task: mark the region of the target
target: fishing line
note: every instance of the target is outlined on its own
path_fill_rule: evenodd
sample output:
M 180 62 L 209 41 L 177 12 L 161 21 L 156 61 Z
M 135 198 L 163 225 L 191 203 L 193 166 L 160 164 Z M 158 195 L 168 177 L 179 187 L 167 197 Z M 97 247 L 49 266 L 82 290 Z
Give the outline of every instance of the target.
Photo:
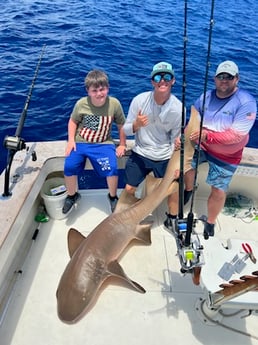
M 208 44 L 207 53 L 206 66 L 204 86 L 203 99 L 200 115 L 200 129 L 198 141 L 196 149 L 197 156 L 196 159 L 196 166 L 194 178 L 193 192 L 191 200 L 190 209 L 190 210 L 187 217 L 187 230 L 186 234 L 185 245 L 190 245 L 190 239 L 193 226 L 194 217 L 193 213 L 193 209 L 195 196 L 195 192 L 197 188 L 197 183 L 198 171 L 200 155 L 200 150 L 202 131 L 204 114 L 207 89 L 208 80 L 210 63 L 211 42 L 212 40 L 212 31 L 214 23 L 214 8 L 215 0 L 211 0 L 211 4 L 210 22 L 209 31 Z

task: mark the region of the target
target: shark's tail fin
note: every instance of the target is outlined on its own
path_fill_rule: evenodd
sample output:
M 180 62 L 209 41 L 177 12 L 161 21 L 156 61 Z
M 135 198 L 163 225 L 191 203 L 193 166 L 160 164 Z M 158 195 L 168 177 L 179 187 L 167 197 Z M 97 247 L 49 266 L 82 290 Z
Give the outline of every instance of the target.
M 200 127 L 200 117 L 198 112 L 194 106 L 192 106 L 191 109 L 191 115 L 185 131 L 185 137 L 184 158 L 184 172 L 185 172 L 191 169 L 191 163 L 193 156 L 194 152 L 195 142 L 190 141 L 190 136 L 192 132 L 197 131 Z

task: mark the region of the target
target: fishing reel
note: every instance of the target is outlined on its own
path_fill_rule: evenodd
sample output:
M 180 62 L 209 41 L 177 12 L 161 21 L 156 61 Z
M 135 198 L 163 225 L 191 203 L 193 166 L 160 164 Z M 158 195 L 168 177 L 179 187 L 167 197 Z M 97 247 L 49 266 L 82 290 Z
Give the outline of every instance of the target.
M 181 270 L 180 268 L 181 273 L 192 273 L 193 268 L 202 266 L 204 263 L 203 257 L 202 253 L 203 247 L 199 242 L 200 241 L 195 239 L 190 245 L 191 246 L 185 247 L 183 244 L 182 247 L 178 249 L 179 260 L 180 258 Z
M 7 136 L 4 138 L 4 142 L 3 144 L 6 149 L 11 150 L 16 152 L 22 150 L 26 148 L 25 140 L 17 136 Z
M 178 220 L 175 225 L 176 227 L 176 238 L 177 250 L 181 266 L 180 273 L 191 273 L 195 267 L 201 267 L 204 263 L 203 255 L 202 250 L 203 252 L 203 247 L 200 241 L 199 236 L 191 229 L 189 236 L 189 230 L 187 227 L 187 220 Z M 195 219 L 192 226 L 195 226 L 196 221 Z

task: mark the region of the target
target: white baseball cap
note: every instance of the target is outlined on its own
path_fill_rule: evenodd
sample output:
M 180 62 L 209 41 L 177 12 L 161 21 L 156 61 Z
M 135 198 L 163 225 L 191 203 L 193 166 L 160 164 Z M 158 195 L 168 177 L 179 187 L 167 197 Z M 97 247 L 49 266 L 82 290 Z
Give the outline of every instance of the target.
M 227 60 L 219 64 L 217 68 L 215 76 L 216 76 L 222 73 L 227 73 L 233 76 L 235 76 L 240 73 L 239 72 L 238 66 L 232 61 Z

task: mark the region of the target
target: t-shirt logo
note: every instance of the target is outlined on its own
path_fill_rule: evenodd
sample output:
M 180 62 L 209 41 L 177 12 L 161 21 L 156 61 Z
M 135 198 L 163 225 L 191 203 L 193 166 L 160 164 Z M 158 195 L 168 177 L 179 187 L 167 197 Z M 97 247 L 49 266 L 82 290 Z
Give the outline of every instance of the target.
M 90 115 L 85 115 L 83 119 L 83 127 L 80 132 L 79 135 L 83 138 L 88 142 L 95 143 L 103 142 L 107 139 L 108 133 L 109 133 L 112 121 L 112 116 L 101 116 L 92 114 Z
M 256 113 L 253 113 L 249 112 L 246 117 L 247 117 L 248 120 L 255 120 L 256 118 Z

